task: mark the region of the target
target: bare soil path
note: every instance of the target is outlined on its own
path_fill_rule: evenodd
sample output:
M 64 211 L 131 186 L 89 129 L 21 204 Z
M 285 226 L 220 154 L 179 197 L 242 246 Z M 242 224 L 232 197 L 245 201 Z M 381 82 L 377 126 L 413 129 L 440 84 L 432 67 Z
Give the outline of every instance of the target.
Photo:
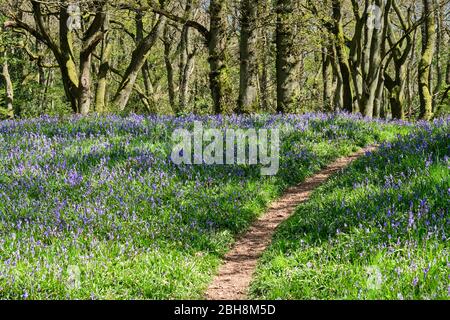
M 209 286 L 206 292 L 206 298 L 212 300 L 234 300 L 246 298 L 248 289 L 259 258 L 270 243 L 273 235 L 278 225 L 291 216 L 298 205 L 307 200 L 314 189 L 327 180 L 330 176 L 344 168 L 353 161 L 367 152 L 376 149 L 373 145 L 360 150 L 349 156 L 340 158 L 316 174 L 308 178 L 303 182 L 288 189 L 281 198 L 271 204 L 266 213 L 254 222 L 247 232 L 238 238 L 230 252 L 226 254 L 224 261 L 219 269 L 217 274 Z

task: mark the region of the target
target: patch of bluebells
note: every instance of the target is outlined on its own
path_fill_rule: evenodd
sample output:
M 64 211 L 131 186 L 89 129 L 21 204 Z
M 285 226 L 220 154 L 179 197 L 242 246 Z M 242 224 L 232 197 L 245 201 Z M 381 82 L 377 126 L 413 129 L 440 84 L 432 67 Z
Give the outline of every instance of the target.
M 225 229 L 237 233 L 247 226 L 257 213 L 245 208 L 249 204 L 270 201 L 263 196 L 267 187 L 273 188 L 272 198 L 287 186 L 301 180 L 348 148 L 356 147 L 381 138 L 384 129 L 412 126 L 408 122 L 388 123 L 378 120 L 369 120 L 357 115 L 312 113 L 301 115 L 223 116 L 207 116 L 189 115 L 182 117 L 133 115 L 122 117 L 116 115 L 83 117 L 75 116 L 63 119 L 44 116 L 36 119 L 0 121 L 0 297 L 26 298 L 37 296 L 39 283 L 48 279 L 62 279 L 66 266 L 72 264 L 87 265 L 106 252 L 112 257 L 125 260 L 165 247 L 188 252 L 198 251 L 220 252 L 224 250 L 223 240 L 218 242 L 216 234 Z M 171 133 L 177 128 L 192 128 L 193 121 L 202 121 L 205 127 L 230 128 L 283 128 L 280 171 L 276 177 L 260 177 L 259 167 L 239 166 L 199 166 L 175 165 L 170 161 Z M 315 146 L 319 143 L 326 145 L 328 154 L 318 155 Z

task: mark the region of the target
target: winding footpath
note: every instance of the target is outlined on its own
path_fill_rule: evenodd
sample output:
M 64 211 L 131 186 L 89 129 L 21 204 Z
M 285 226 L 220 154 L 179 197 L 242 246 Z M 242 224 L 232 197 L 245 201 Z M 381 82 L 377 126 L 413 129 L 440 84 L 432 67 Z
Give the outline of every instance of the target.
M 280 199 L 271 204 L 266 213 L 254 222 L 247 232 L 237 239 L 233 247 L 226 255 L 222 264 L 213 280 L 206 291 L 205 298 L 211 300 L 231 300 L 246 299 L 249 286 L 259 258 L 270 243 L 273 235 L 277 227 L 294 213 L 297 206 L 303 202 L 307 201 L 312 191 L 321 184 L 327 180 L 330 176 L 343 169 L 356 159 L 368 152 L 375 150 L 376 146 L 369 146 L 358 151 L 347 157 L 341 157 L 316 174 L 308 178 L 303 182 L 287 190 Z

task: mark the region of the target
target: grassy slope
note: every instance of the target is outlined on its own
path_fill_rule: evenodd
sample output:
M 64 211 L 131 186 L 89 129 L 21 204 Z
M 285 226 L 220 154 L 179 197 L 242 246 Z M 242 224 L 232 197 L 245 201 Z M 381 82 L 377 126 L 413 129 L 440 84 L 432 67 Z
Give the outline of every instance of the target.
M 450 204 L 450 161 L 450 132 L 448 122 L 438 121 L 432 126 L 423 124 L 411 134 L 392 144 L 385 144 L 375 153 L 357 161 L 343 173 L 330 180 L 316 191 L 308 202 L 299 207 L 296 214 L 284 224 L 278 232 L 272 245 L 262 258 L 252 288 L 252 296 L 256 298 L 311 299 L 448 299 L 450 294 L 449 279 L 450 275 L 449 246 L 450 228 L 449 212 Z
M 175 127 L 189 126 L 193 119 L 149 118 L 134 116 L 127 118 L 93 118 L 58 121 L 51 119 L 0 123 L 0 274 L 0 298 L 199 298 L 237 232 L 241 232 L 286 186 L 300 181 L 340 155 L 348 154 L 359 147 L 378 140 L 392 139 L 396 134 L 408 131 L 409 127 L 372 122 L 341 116 L 308 115 L 303 117 L 276 117 L 262 122 L 277 125 L 292 124 L 296 130 L 283 139 L 281 166 L 278 176 L 261 178 L 257 167 L 233 166 L 174 167 L 167 160 L 171 145 L 168 138 Z M 230 126 L 262 125 L 249 118 L 227 119 Z M 208 118 L 203 120 L 213 126 L 221 126 L 222 119 Z

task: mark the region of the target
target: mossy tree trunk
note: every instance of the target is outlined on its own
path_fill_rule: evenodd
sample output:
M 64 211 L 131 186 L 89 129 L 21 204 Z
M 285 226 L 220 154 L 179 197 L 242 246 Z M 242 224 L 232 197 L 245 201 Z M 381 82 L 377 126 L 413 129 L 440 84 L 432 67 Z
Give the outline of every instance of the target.
M 109 38 L 106 33 L 102 41 L 100 59 L 100 64 L 98 73 L 97 77 L 98 77 L 96 92 L 95 101 L 95 112 L 102 113 L 106 111 L 108 106 L 107 91 L 107 87 L 108 81 L 107 79 L 110 68 L 109 60 L 111 51 L 111 44 Z
M 336 49 L 334 44 L 330 47 L 332 56 L 330 61 L 331 61 L 332 72 L 333 78 L 333 82 L 335 83 L 335 87 L 333 97 L 333 110 L 335 111 L 342 110 L 343 108 L 343 86 L 342 75 L 340 71 L 340 69 L 336 56 Z
M 425 21 L 422 32 L 422 53 L 418 68 L 418 80 L 420 104 L 420 113 L 419 118 L 425 120 L 431 119 L 432 115 L 433 98 L 431 93 L 430 80 L 429 82 L 432 61 L 433 57 L 435 40 L 435 21 L 432 3 L 432 0 L 423 0 L 423 16 L 425 17 Z
M 276 5 L 277 20 L 276 27 L 276 73 L 277 95 L 277 112 L 284 112 L 290 110 L 294 103 L 299 89 L 299 81 L 297 81 L 295 72 L 298 68 L 299 62 L 299 54 L 297 54 L 294 42 L 295 35 L 294 30 L 294 25 L 293 0 L 277 0 Z
M 5 105 L 7 112 L 7 114 L 9 118 L 13 118 L 14 116 L 14 104 L 13 106 L 14 98 L 14 93 L 13 84 L 10 75 L 7 57 L 6 50 L 4 52 L 4 56 L 2 72 L 2 76 L 4 80 L 5 84 Z
M 168 89 L 169 103 L 172 109 L 176 113 L 177 108 L 175 104 L 175 100 L 176 98 L 175 94 L 174 73 L 174 69 L 172 63 L 172 59 L 171 54 L 173 42 L 173 35 L 171 31 L 169 26 L 166 24 L 163 34 L 163 39 L 162 39 L 164 47 L 164 58 L 166 69 L 167 83 Z
M 384 81 L 385 81 L 383 75 L 383 70 L 380 70 L 380 77 L 379 75 L 378 83 L 375 95 L 374 106 L 373 113 L 373 117 L 378 118 L 381 116 L 381 112 L 383 101 Z
M 326 46 L 322 46 L 322 70 L 323 92 L 322 90 L 323 109 L 326 111 L 333 111 L 332 101 L 332 91 L 330 75 L 331 64 L 332 54 L 332 49 Z
M 179 55 L 178 71 L 179 75 L 179 88 L 178 103 L 175 107 L 175 113 L 178 114 L 186 110 L 188 98 L 189 90 L 189 82 L 190 72 L 192 69 L 192 64 L 195 53 L 191 54 L 189 50 L 190 28 L 184 23 L 180 34 Z M 184 9 L 184 18 L 189 19 L 192 11 L 192 0 L 187 0 Z
M 258 87 L 257 89 L 258 71 L 257 40 L 256 26 L 258 6 L 259 4 L 258 0 L 241 0 L 241 21 L 240 44 L 240 80 L 238 104 L 238 113 L 251 112 L 252 110 L 258 102 Z
M 352 112 L 353 108 L 353 96 L 351 84 L 352 82 L 348 56 L 347 49 L 345 42 L 344 28 L 342 22 L 342 13 L 341 0 L 332 0 L 332 7 L 334 23 L 334 27 L 333 31 L 335 38 L 336 55 L 338 62 L 339 67 L 338 71 L 342 80 L 342 106 L 345 111 Z
M 79 102 L 79 92 L 78 88 L 79 84 L 79 77 L 73 49 L 73 35 L 71 31 L 69 31 L 67 23 L 69 16 L 67 12 L 67 4 L 61 4 L 59 15 L 59 46 L 54 53 L 58 62 L 62 77 L 65 92 L 74 113 L 80 113 Z M 40 14 L 40 3 L 35 2 L 35 7 L 39 6 L 39 9 L 35 10 L 35 15 Z M 48 35 L 48 31 L 44 32 Z M 42 19 L 41 17 L 36 19 Z
M 225 108 L 226 75 L 225 53 L 226 47 L 226 20 L 227 18 L 225 13 L 226 5 L 223 0 L 211 0 L 209 9 L 210 13 L 210 27 L 208 41 L 208 49 L 209 55 L 208 60 L 210 68 L 209 81 L 210 79 L 210 87 L 213 103 L 213 111 L 215 114 L 219 114 L 223 112 Z

